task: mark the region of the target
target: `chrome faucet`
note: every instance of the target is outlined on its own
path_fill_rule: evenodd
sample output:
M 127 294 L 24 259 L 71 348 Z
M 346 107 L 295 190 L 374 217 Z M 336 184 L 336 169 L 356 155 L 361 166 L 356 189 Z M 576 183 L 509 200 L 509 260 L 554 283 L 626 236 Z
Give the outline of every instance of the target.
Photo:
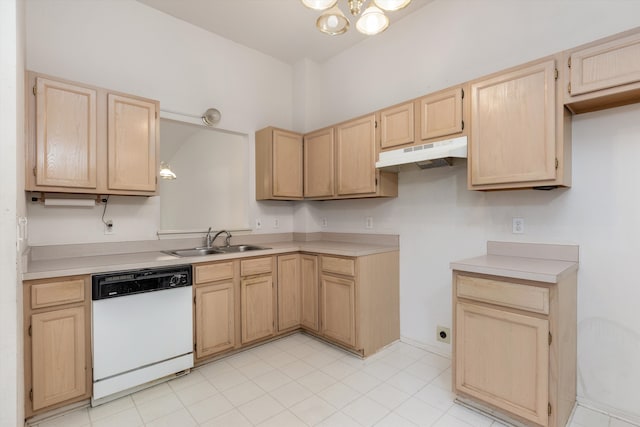
M 226 233 L 225 244 L 225 246 L 230 246 L 230 240 L 232 237 L 231 233 L 225 230 L 218 231 L 215 235 L 211 236 L 211 227 L 209 227 L 208 231 L 205 238 L 206 245 L 207 249 L 212 247 L 214 242 L 219 235 L 223 233 Z

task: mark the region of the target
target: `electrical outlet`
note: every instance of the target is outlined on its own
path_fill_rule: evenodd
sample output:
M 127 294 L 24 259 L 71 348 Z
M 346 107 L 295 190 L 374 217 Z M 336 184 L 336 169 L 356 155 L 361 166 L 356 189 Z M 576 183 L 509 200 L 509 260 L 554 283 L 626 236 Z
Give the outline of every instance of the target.
M 278 218 L 274 218 L 273 224 L 273 228 L 276 229 L 280 228 L 279 227 L 279 220 Z
M 112 220 L 106 220 L 105 223 L 104 234 L 107 235 L 111 235 L 115 234 L 114 229 L 114 225 Z
M 445 343 L 450 344 L 450 328 L 445 327 L 438 325 L 437 328 L 437 336 L 436 334 L 437 341 Z
M 373 227 L 373 217 L 366 217 L 365 220 L 365 228 L 368 229 L 372 229 Z
M 262 223 L 261 219 L 257 218 L 255 221 L 255 228 L 257 229 L 261 229 L 262 227 Z
M 321 218 L 321 227 L 323 228 L 327 228 L 328 226 L 328 221 L 326 217 L 322 217 L 324 218 Z
M 515 217 L 513 218 L 512 219 L 512 234 L 524 234 L 525 223 L 524 218 L 519 217 Z

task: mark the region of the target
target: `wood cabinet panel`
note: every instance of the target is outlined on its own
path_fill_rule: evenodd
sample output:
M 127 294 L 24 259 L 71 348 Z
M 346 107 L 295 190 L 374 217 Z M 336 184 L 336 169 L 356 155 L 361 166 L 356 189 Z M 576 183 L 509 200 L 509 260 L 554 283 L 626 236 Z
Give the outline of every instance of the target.
M 463 130 L 463 89 L 458 87 L 453 89 L 447 90 L 423 97 L 417 103 L 420 121 L 420 139 L 425 140 L 452 135 L 460 134 Z
M 195 275 L 195 284 L 231 279 L 234 277 L 234 264 L 232 260 L 228 262 L 225 262 L 201 265 L 194 265 Z
M 275 330 L 274 325 L 274 298 L 273 279 L 271 275 L 266 276 L 260 276 L 248 279 L 243 278 L 241 282 L 241 297 L 242 341 L 243 344 L 274 335 Z
M 456 370 L 455 385 L 456 389 L 487 402 L 540 425 L 547 425 L 549 349 L 548 339 L 549 331 L 549 320 L 477 305 L 458 302 L 456 306 Z
M 304 136 L 304 197 L 316 198 L 321 197 L 326 198 L 334 196 L 335 192 L 335 155 L 334 132 L 334 128 L 326 128 Z
M 387 149 L 413 143 L 414 141 L 414 106 L 412 101 L 401 105 L 382 110 L 380 113 L 380 126 L 381 140 L 380 145 L 381 149 Z
M 300 326 L 301 316 L 301 284 L 300 255 L 296 254 L 288 255 L 278 256 L 278 266 L 277 295 L 278 327 L 278 331 L 282 331 Z
M 241 276 L 247 276 L 268 273 L 273 270 L 273 257 L 263 257 L 261 258 L 257 258 L 245 260 L 241 260 Z
M 337 186 L 337 196 L 346 196 L 376 193 L 376 174 L 375 163 L 376 159 L 375 138 L 375 116 L 371 115 L 336 126 Z
M 303 198 L 303 142 L 302 135 L 292 132 L 271 127 L 258 130 L 255 135 L 256 194 L 256 200 L 295 200 Z
M 83 302 L 85 297 L 84 293 L 85 283 L 85 278 L 83 278 L 37 283 L 31 286 L 31 308 L 35 309 L 65 304 Z
M 108 94 L 108 188 L 112 190 L 129 190 L 154 192 L 156 188 L 156 174 L 157 126 L 156 122 L 157 116 L 156 103 L 130 97 L 112 94 Z
M 355 276 L 355 260 L 351 258 L 342 258 L 330 256 L 321 256 L 321 268 L 323 272 L 327 272 L 351 276 Z
M 356 347 L 356 320 L 355 281 L 350 279 L 339 278 L 327 275 L 321 275 L 321 308 L 322 312 L 321 321 L 321 333 L 329 338 L 352 347 Z
M 77 85 L 60 82 L 38 76 L 36 80 L 36 146 L 35 153 L 36 167 L 34 172 L 37 186 L 45 186 L 62 187 L 70 189 L 77 188 L 95 189 L 97 185 L 97 94 L 95 90 Z
M 35 411 L 76 397 L 83 396 L 86 392 L 86 372 L 87 368 L 85 334 L 85 307 L 74 307 L 60 310 L 55 310 L 32 315 L 31 319 L 32 335 L 32 364 L 33 410 Z
M 207 357 L 225 350 L 232 349 L 235 345 L 235 309 L 234 286 L 233 280 L 227 282 L 195 287 L 195 319 L 196 341 L 196 359 Z
M 301 307 L 302 305 L 301 322 L 302 326 L 315 332 L 319 331 L 319 282 L 318 259 L 318 255 L 301 254 Z
M 524 186 L 528 183 L 539 181 L 552 180 L 556 179 L 556 115 L 555 60 L 549 60 L 512 70 L 471 84 L 472 134 L 469 153 L 471 185 L 520 183 Z
M 544 314 L 549 314 L 549 289 L 545 287 L 540 287 L 482 278 L 458 275 L 457 284 L 457 296 L 523 310 L 536 312 Z

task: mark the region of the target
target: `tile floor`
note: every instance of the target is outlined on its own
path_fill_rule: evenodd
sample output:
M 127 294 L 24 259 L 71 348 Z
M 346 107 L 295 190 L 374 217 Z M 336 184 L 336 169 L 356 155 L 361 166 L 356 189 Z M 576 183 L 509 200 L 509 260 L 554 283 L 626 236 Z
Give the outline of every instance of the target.
M 450 387 L 450 360 L 404 343 L 397 343 L 364 361 L 343 351 L 300 333 L 243 352 L 198 368 L 187 375 L 94 408 L 83 408 L 59 417 L 35 424 L 39 427 L 134 427 L 141 426 L 158 427 L 271 426 L 278 427 L 301 426 L 382 426 L 493 427 L 505 425 L 454 403 Z M 633 425 L 578 406 L 570 427 L 629 427 Z

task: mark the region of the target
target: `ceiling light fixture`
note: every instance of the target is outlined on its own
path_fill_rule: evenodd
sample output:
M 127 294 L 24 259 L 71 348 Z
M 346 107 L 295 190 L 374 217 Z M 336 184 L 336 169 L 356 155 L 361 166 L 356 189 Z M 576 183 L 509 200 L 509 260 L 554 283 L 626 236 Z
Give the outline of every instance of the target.
M 360 32 L 366 35 L 374 35 L 383 32 L 389 25 L 389 19 L 384 12 L 397 11 L 407 6 L 412 0 L 369 0 L 369 5 L 363 11 L 363 7 L 368 0 L 346 0 L 347 5 L 350 12 L 353 17 L 358 17 L 356 24 L 356 29 Z M 349 28 L 350 24 L 349 21 L 337 4 L 339 0 L 300 0 L 306 7 L 323 12 L 318 18 L 316 22 L 316 26 L 321 32 L 331 35 L 337 35 L 345 33 Z

